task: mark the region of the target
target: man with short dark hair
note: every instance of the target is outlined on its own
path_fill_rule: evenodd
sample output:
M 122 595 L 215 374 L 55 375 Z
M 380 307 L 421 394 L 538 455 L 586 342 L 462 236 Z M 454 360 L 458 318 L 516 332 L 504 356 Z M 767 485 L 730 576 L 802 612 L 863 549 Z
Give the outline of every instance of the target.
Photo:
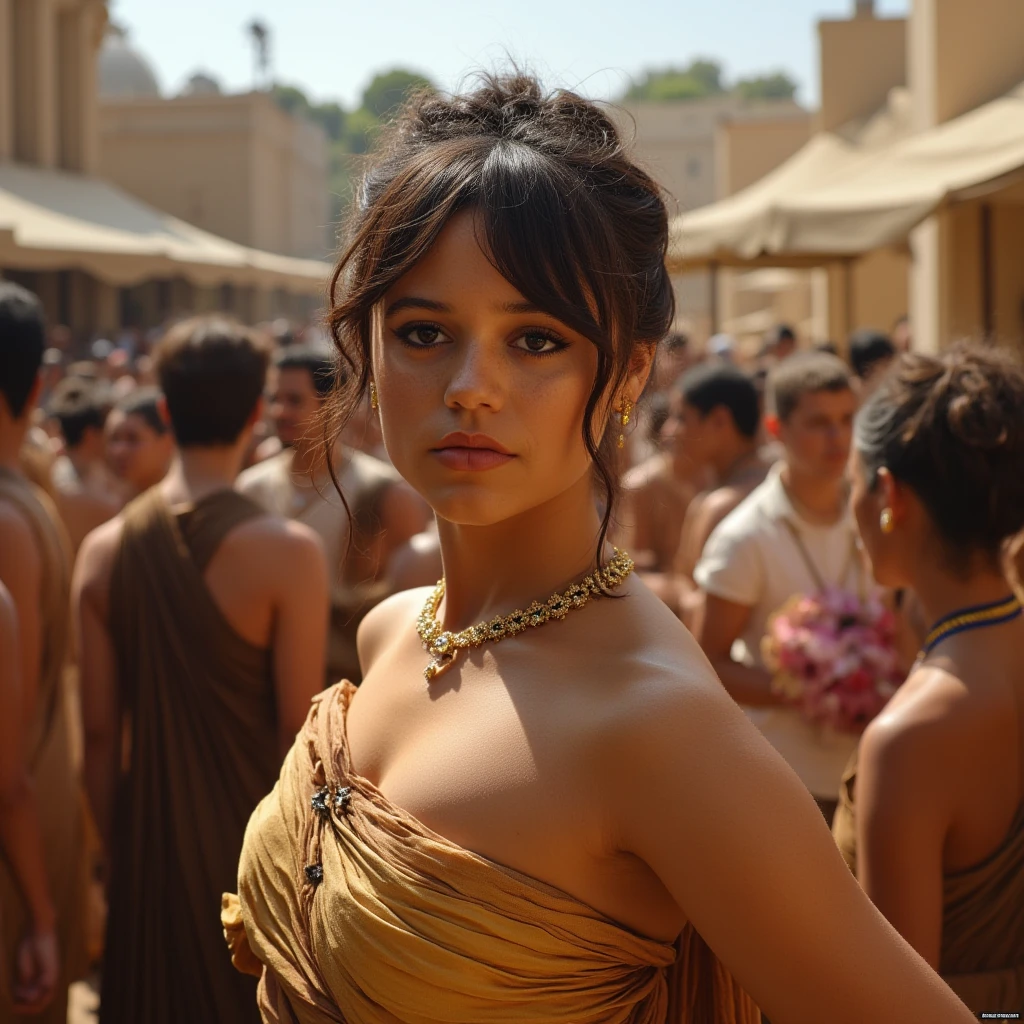
M 776 367 L 769 381 L 769 429 L 782 444 L 785 456 L 767 475 L 767 479 L 712 532 L 693 577 L 704 593 L 705 604 L 695 632 L 724 685 L 804 782 L 829 820 L 835 808 L 842 773 L 856 743 L 853 737 L 826 734 L 809 724 L 771 688 L 771 677 L 762 660 L 761 645 L 769 618 L 794 596 L 818 593 L 830 585 L 861 593 L 868 585 L 865 568 L 857 547 L 855 525 L 849 513 L 846 474 L 856 403 L 847 369 L 840 359 L 823 353 L 797 354 Z
M 220 316 L 189 320 L 172 328 L 157 349 L 157 370 L 178 452 L 168 476 L 85 540 L 75 577 L 74 605 L 79 627 L 88 791 L 109 859 L 109 908 L 100 1013 L 103 1024 L 205 1020 L 240 1024 L 259 1020 L 254 987 L 224 956 L 218 910 L 221 893 L 233 888 L 245 825 L 254 807 L 275 783 L 282 757 L 306 717 L 311 698 L 320 689 L 328 613 L 327 579 L 322 547 L 312 530 L 269 514 L 232 488 L 260 411 L 268 354 L 252 331 Z M 119 764 L 123 729 L 130 728 L 130 763 L 122 778 Z
M 174 450 L 174 440 L 162 410 L 164 398 L 158 388 L 144 387 L 131 392 L 117 403 L 109 415 L 105 427 L 107 460 L 118 479 L 130 489 L 131 496 L 135 497 L 161 481 L 169 470 Z
M 51 475 L 57 499 L 57 505 L 70 537 L 73 551 L 77 551 L 87 534 L 117 514 L 122 504 L 115 481 L 108 469 L 104 456 L 104 427 L 110 408 L 110 389 L 105 382 L 69 377 L 59 383 L 52 394 L 47 409 L 48 415 L 58 423 L 64 445 L 64 453 L 55 462 Z
M 290 346 L 276 360 L 269 414 L 285 450 L 243 472 L 235 486 L 274 515 L 298 520 L 316 531 L 324 545 L 331 582 L 331 624 L 324 678 L 329 685 L 344 677 L 357 684 L 362 680 L 355 640 L 359 622 L 375 603 L 390 593 L 386 572 L 392 554 L 425 527 L 428 516 L 424 503 L 389 464 L 339 442 L 335 449 L 335 473 L 352 515 L 345 509 L 329 473 L 325 454 L 322 415 L 324 403 L 336 384 L 336 364 L 326 352 L 310 346 Z M 354 523 L 357 534 L 349 545 L 349 532 Z
M 16 734 L 24 739 L 21 752 L 8 746 L 2 753 L 9 767 L 13 757 L 19 761 L 15 786 L 4 786 L 0 796 L 8 808 L 5 820 L 19 822 L 17 835 L 0 835 L 0 906 L 3 920 L 0 932 L 0 1020 L 17 1020 L 15 1013 L 33 1013 L 32 1019 L 53 1024 L 66 1021 L 68 984 L 79 976 L 84 964 L 84 918 L 87 871 L 84 818 L 76 798 L 79 782 L 72 751 L 73 712 L 64 678 L 69 646 L 68 614 L 70 551 L 57 511 L 45 493 L 32 485 L 21 469 L 21 453 L 40 391 L 45 332 L 41 305 L 34 295 L 12 282 L 0 281 L 0 583 L 9 591 L 16 615 Z
M 769 358 L 774 365 L 783 362 L 795 353 L 797 349 L 797 339 L 794 329 L 787 324 L 781 323 L 775 326 L 766 334 L 761 355 Z
M 693 572 L 709 537 L 718 524 L 763 481 L 770 464 L 760 455 L 761 402 L 755 385 L 750 377 L 737 367 L 724 363 L 712 363 L 692 369 L 678 381 L 671 396 L 670 413 L 666 431 L 678 453 L 712 474 L 713 485 L 693 499 L 683 522 L 676 564 L 675 610 L 690 628 L 704 596 L 693 581 Z
M 848 349 L 850 362 L 859 383 L 859 392 L 861 401 L 868 397 L 880 381 L 898 354 L 895 346 L 889 337 L 881 332 L 871 329 L 862 329 L 853 333 L 849 340 Z

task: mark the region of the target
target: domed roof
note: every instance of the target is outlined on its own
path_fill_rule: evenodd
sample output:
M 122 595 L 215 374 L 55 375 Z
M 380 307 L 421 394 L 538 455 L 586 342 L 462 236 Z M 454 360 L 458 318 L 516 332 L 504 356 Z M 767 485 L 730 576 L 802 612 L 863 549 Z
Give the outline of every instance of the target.
M 205 72 L 197 71 L 191 75 L 182 91 L 182 95 L 191 96 L 222 95 L 222 89 L 218 80 Z
M 106 34 L 100 51 L 98 65 L 99 91 L 101 98 L 115 98 L 160 97 L 160 89 L 155 73 L 146 58 L 128 44 L 125 30 L 111 24 Z

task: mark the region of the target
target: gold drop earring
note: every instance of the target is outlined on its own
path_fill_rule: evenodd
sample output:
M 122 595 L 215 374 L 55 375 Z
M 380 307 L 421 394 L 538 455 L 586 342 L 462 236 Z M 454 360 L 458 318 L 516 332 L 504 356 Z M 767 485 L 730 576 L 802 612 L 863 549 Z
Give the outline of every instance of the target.
M 880 517 L 880 528 L 882 533 L 888 535 L 893 532 L 895 526 L 893 510 L 887 507 L 882 510 Z
M 369 383 L 369 390 L 371 407 L 374 411 L 379 409 L 379 402 L 377 390 L 374 382 L 371 380 Z
M 623 396 L 621 401 L 620 414 L 620 419 L 622 430 L 618 436 L 617 447 L 620 449 L 624 448 L 625 442 L 624 432 L 630 421 L 630 417 L 634 407 L 633 403 L 628 397 Z

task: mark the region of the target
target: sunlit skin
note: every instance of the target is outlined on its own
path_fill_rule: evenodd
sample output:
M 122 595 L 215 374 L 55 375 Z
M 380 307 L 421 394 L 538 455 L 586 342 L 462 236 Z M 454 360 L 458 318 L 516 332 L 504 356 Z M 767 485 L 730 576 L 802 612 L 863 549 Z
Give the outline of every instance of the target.
M 952 636 L 913 672 L 881 715 L 867 728 L 860 747 L 856 788 L 858 876 L 869 896 L 900 932 L 932 965 L 938 967 L 942 941 L 943 875 L 965 870 L 985 860 L 999 847 L 1024 796 L 1020 774 L 1019 708 L 1024 707 L 1024 679 L 1019 652 L 1024 648 L 1024 623 L 1020 621 Z M 927 510 L 914 491 L 883 468 L 873 485 L 867 478 L 858 452 L 851 456 L 851 504 L 875 579 L 886 586 L 910 588 L 917 594 L 929 624 L 960 608 L 1002 600 L 1010 589 L 995 559 L 977 552 L 956 572 Z M 881 513 L 887 507 L 893 515 L 891 532 L 881 530 Z
M 106 423 L 106 455 L 108 463 L 116 476 L 136 494 L 143 492 L 163 479 L 170 467 L 173 451 L 173 438 L 169 430 L 159 434 L 141 415 L 116 409 L 110 413 Z
M 353 768 L 429 828 L 468 849 L 556 887 L 637 931 L 669 941 L 689 918 L 771 1018 L 791 1024 L 952 1021 L 973 1020 L 875 911 L 845 866 L 814 803 L 801 784 L 726 694 L 691 636 L 635 576 L 620 591 L 624 599 L 593 601 L 564 620 L 461 655 L 454 666 L 428 686 L 422 675 L 427 659 L 413 625 L 427 591 L 401 593 L 373 609 L 361 626 L 358 644 L 365 679 L 352 701 L 346 726 Z M 458 629 L 547 597 L 593 565 L 599 523 L 581 421 L 597 363 L 591 344 L 542 312 L 524 309 L 525 298 L 495 271 L 476 242 L 471 212 L 454 217 L 419 263 L 385 295 L 372 359 L 385 443 L 397 468 L 437 511 L 448 592 L 439 612 L 445 628 Z M 650 351 L 640 346 L 627 381 L 600 407 L 598 428 L 606 426 L 623 394 L 635 401 L 650 367 Z M 511 455 L 485 468 L 459 449 L 469 446 L 456 433 L 470 434 L 472 444 Z
M 289 447 L 306 438 L 313 439 L 315 419 L 322 405 L 309 371 L 301 368 L 282 368 L 275 371 L 271 383 L 268 412 L 277 434 L 284 446 Z

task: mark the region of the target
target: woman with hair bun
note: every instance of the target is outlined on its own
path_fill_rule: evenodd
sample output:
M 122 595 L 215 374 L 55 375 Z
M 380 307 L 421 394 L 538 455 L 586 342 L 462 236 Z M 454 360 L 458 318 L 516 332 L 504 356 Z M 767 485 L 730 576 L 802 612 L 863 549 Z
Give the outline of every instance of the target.
M 879 584 L 913 588 L 933 625 L 908 680 L 863 736 L 857 761 L 847 772 L 833 831 L 841 850 L 879 910 L 976 1013 L 1024 1012 L 1024 624 L 1021 605 L 1003 574 L 1005 544 L 1024 528 L 1024 369 L 1009 354 L 965 346 L 938 358 L 906 355 L 861 412 L 855 433 L 853 504 L 863 542 Z
M 488 78 L 464 96 L 418 96 L 406 107 L 365 183 L 333 281 L 330 323 L 349 384 L 336 396 L 341 419 L 368 392 L 392 463 L 436 511 L 445 577 L 436 588 L 398 594 L 369 612 L 358 634 L 363 686 L 342 683 L 318 697 L 274 789 L 252 816 L 240 861 L 239 902 L 228 896 L 223 916 L 237 965 L 261 974 L 260 1005 L 266 1022 L 512 1022 L 555 1024 L 755 1024 L 760 1004 L 777 1024 L 967 1024 L 973 1019 L 944 984 L 884 921 L 847 871 L 809 794 L 725 692 L 692 637 L 604 540 L 614 505 L 614 459 L 675 309 L 665 262 L 669 220 L 659 188 L 630 158 L 611 120 L 597 106 L 567 91 L 545 95 L 534 78 Z

